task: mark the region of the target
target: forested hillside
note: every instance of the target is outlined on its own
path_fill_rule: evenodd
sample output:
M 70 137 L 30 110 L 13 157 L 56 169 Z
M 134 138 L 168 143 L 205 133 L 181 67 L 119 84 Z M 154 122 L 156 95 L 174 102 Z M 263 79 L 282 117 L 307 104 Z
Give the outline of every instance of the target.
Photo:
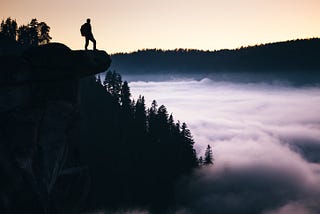
M 112 68 L 128 73 L 132 73 L 179 72 L 203 72 L 248 71 L 259 72 L 268 71 L 318 71 L 320 68 L 320 38 L 314 38 L 312 39 L 306 39 L 272 43 L 239 48 L 232 50 L 226 50 L 208 51 L 183 49 L 169 50 L 148 49 L 130 53 L 120 53 L 112 55 L 113 63 Z
M 186 124 L 174 121 L 173 116 L 168 114 L 166 107 L 153 101 L 150 107 L 146 107 L 143 95 L 136 101 L 131 99 L 128 83 L 121 80 L 121 76 L 115 72 L 107 72 L 105 80 L 98 80 L 87 79 L 83 80 L 81 91 L 82 95 L 81 108 L 83 123 L 79 155 L 84 163 L 88 165 L 92 177 L 88 208 L 95 208 L 140 207 L 144 207 L 157 211 L 165 209 L 174 202 L 174 187 L 176 180 L 200 165 L 193 146 L 194 140 Z

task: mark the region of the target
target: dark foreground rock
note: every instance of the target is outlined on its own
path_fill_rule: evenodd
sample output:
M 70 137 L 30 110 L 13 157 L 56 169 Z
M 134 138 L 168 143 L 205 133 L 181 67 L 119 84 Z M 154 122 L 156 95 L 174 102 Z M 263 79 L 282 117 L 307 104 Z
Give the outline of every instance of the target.
M 79 81 L 81 77 L 92 75 L 105 71 L 109 68 L 111 61 L 107 53 L 103 51 L 73 51 L 64 45 L 55 43 L 23 50 L 14 43 L 0 43 L 0 63 L 1 67 L 0 74 L 0 213 L 78 213 L 86 197 L 90 184 L 90 179 L 86 166 L 81 165 L 74 145 L 78 141 L 80 121 L 79 98 Z

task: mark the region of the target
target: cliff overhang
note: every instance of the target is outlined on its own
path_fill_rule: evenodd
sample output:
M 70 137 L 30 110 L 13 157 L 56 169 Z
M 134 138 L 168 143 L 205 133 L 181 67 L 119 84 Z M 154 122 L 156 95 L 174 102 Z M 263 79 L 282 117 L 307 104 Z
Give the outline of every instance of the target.
M 1 66 L 0 85 L 1 87 L 8 86 L 12 86 L 39 82 L 52 81 L 69 78 L 80 78 L 85 76 L 94 75 L 106 71 L 109 67 L 111 63 L 110 56 L 104 51 L 97 51 L 72 50 L 65 45 L 60 43 L 48 43 L 50 44 L 24 49 L 15 49 L 15 52 L 2 51 L 0 50 L 0 62 Z

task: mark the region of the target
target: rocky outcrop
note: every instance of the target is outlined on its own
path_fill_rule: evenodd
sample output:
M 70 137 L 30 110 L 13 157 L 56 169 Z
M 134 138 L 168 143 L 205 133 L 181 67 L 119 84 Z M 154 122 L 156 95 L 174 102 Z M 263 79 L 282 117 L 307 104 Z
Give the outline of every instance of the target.
M 81 77 L 100 73 L 110 66 L 111 60 L 105 51 L 73 51 L 63 44 L 57 43 L 51 43 L 46 45 L 30 48 L 18 54 L 9 54 L 1 55 L 0 61 L 1 65 L 0 87 L 8 86 L 23 85 L 31 83 L 59 80 L 68 78 Z
M 79 109 L 79 79 L 84 76 L 93 75 L 104 71 L 109 68 L 111 61 L 107 53 L 103 51 L 73 51 L 63 44 L 54 43 L 42 46 L 26 49 L 19 48 L 17 44 L 12 43 L 12 48 L 1 45 L 5 48 L 0 48 L 0 178 L 0 213 L 78 213 L 89 188 L 89 177 L 86 167 L 78 161 L 76 146 L 81 119 Z

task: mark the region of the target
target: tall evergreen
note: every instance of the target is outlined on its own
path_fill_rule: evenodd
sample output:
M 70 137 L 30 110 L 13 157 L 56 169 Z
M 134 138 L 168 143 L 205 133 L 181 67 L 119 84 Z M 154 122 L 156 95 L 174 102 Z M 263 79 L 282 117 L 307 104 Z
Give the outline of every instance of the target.
M 134 116 L 137 126 L 142 130 L 139 131 L 146 131 L 146 110 L 144 97 L 140 95 L 136 103 L 135 107 L 135 111 Z
M 38 29 L 38 37 L 39 37 L 38 39 L 40 44 L 45 44 L 49 43 L 52 38 L 49 34 L 50 30 L 50 27 L 44 22 L 40 22 L 37 27 Z
M 0 28 L 0 32 L 5 36 L 10 38 L 16 40 L 17 33 L 17 29 L 18 29 L 16 20 L 14 20 L 9 17 L 5 20 L 2 20 Z
M 120 99 L 120 103 L 123 109 L 124 108 L 129 108 L 131 105 L 131 101 L 130 99 L 131 95 L 130 90 L 128 84 L 128 82 L 126 81 L 124 81 L 121 88 Z
M 105 79 L 103 83 L 108 93 L 110 93 L 114 98 L 116 102 L 120 102 L 122 83 L 122 79 L 121 75 L 114 71 L 109 71 L 111 70 L 107 71 L 106 76 L 105 74 Z
M 210 145 L 208 145 L 205 152 L 204 165 L 209 165 L 213 164 L 213 156 L 212 149 Z
M 147 119 L 149 134 L 152 136 L 154 136 L 156 132 L 157 127 L 156 126 L 156 120 L 158 108 L 158 105 L 156 101 L 157 100 L 153 100 L 151 106 L 148 110 L 148 121 Z
M 168 117 L 168 113 L 166 107 L 163 105 L 162 105 L 158 108 L 157 115 L 157 120 L 156 124 L 157 124 L 158 133 L 161 135 L 168 135 L 169 129 Z
M 183 123 L 181 129 L 181 133 L 184 145 L 183 149 L 183 156 L 184 160 L 183 160 L 189 169 L 193 168 L 197 166 L 198 166 L 198 160 L 196 154 L 196 152 L 193 146 L 195 142 L 194 141 L 191 132 L 188 128 L 186 123 Z

